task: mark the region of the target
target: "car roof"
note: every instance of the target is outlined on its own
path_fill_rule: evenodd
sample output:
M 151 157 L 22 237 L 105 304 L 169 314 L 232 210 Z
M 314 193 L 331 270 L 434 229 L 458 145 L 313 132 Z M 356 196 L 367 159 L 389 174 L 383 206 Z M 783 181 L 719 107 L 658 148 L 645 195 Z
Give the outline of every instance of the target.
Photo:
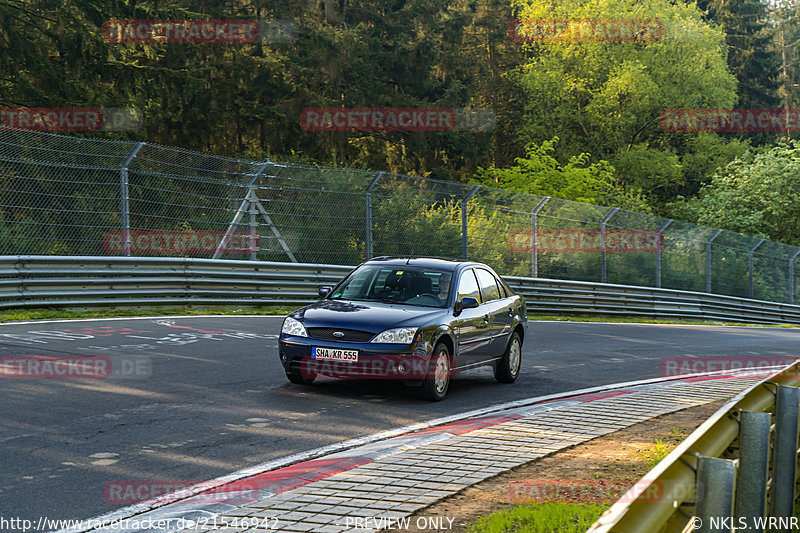
M 487 266 L 480 263 L 476 263 L 471 261 L 463 261 L 455 259 L 450 259 L 434 257 L 408 257 L 382 256 L 371 259 L 366 263 L 376 263 L 385 264 L 393 266 L 401 266 L 403 265 L 416 266 L 424 268 L 432 268 L 449 271 L 457 271 L 460 267 L 473 266 Z
M 426 268 L 435 268 L 441 270 L 455 271 L 460 266 L 469 263 L 461 261 L 443 258 L 427 257 L 407 257 L 384 256 L 371 259 L 366 263 L 376 263 L 385 264 L 393 266 L 403 266 L 401 265 L 416 266 Z

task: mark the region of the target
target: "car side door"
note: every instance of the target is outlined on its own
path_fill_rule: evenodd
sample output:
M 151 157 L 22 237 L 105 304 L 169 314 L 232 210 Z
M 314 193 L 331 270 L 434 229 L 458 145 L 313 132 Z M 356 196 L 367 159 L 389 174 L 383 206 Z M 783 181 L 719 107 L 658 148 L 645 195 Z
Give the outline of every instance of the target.
M 484 314 L 488 316 L 489 322 L 488 326 L 490 341 L 487 347 L 485 360 L 501 356 L 506 348 L 507 331 L 510 327 L 509 305 L 505 298 L 503 289 L 490 271 L 476 266 L 475 271 L 483 301 Z
M 500 326 L 499 334 L 501 338 L 504 352 L 507 346 L 514 327 L 517 322 L 521 320 L 521 316 L 525 313 L 521 313 L 520 299 L 515 295 L 509 289 L 495 272 L 495 277 L 500 291 L 503 304 L 501 311 L 497 316 Z
M 480 363 L 492 340 L 489 325 L 490 321 L 485 308 L 482 304 L 476 308 L 464 309 L 454 318 L 454 329 L 456 333 L 458 346 L 457 357 L 454 366 L 459 369 Z M 456 303 L 461 301 L 465 297 L 475 298 L 481 303 L 481 295 L 477 279 L 472 268 L 467 268 L 461 271 L 457 285 Z

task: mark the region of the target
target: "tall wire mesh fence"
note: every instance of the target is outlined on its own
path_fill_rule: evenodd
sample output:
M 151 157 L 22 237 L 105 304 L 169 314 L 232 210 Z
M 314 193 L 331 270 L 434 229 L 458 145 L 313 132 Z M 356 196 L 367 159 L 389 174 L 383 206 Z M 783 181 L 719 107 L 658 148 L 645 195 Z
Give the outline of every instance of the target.
M 493 188 L 364 170 L 330 168 L 233 159 L 145 143 L 80 138 L 39 132 L 4 129 L 0 133 L 0 254 L 174 256 L 355 265 L 370 257 L 385 255 L 467 258 L 487 263 L 505 275 L 613 283 L 689 290 L 792 303 L 797 297 L 795 266 L 800 248 L 731 232 L 634 212 Z

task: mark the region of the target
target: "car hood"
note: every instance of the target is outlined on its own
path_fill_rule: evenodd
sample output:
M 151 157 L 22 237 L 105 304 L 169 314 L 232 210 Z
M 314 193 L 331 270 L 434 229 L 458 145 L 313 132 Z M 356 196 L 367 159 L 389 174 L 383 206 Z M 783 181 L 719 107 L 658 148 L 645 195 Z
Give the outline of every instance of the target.
M 436 317 L 447 313 L 448 309 L 431 308 L 374 302 L 339 300 L 322 300 L 316 303 L 296 311 L 291 316 L 299 320 L 307 327 L 330 327 L 368 331 L 376 334 L 388 329 L 396 327 L 418 327 L 426 324 Z

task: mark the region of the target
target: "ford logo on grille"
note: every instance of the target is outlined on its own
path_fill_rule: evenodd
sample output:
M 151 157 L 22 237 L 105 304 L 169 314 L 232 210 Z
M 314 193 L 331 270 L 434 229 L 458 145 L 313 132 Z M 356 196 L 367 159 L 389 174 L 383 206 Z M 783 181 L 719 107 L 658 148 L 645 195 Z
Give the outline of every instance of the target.
M 335 331 L 334 333 L 333 331 L 333 336 L 339 338 L 345 337 L 343 336 L 345 335 L 344 333 L 339 331 Z

